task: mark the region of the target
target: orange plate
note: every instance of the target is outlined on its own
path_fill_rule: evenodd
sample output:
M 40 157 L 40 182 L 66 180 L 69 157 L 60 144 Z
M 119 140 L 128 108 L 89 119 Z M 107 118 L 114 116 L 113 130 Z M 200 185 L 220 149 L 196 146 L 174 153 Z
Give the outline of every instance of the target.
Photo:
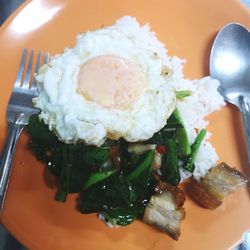
M 199 78 L 208 74 L 208 64 L 211 45 L 217 31 L 224 25 L 230 22 L 239 22 L 250 27 L 250 12 L 237 0 L 211 0 L 207 1 L 195 0 L 128 0 L 124 1 L 110 0 L 105 1 L 97 0 L 71 0 L 67 1 L 51 0 L 28 1 L 15 12 L 0 29 L 0 66 L 1 72 L 0 76 L 1 84 L 0 98 L 1 102 L 0 111 L 0 131 L 6 131 L 5 116 L 6 107 L 17 71 L 21 52 L 24 47 L 50 52 L 52 54 L 62 51 L 65 46 L 73 46 L 76 33 L 106 25 L 110 25 L 118 18 L 125 15 L 136 16 L 141 24 L 149 22 L 161 41 L 166 43 L 169 53 L 187 59 L 187 64 L 185 68 L 185 76 L 189 78 Z M 214 211 L 202 209 L 189 200 L 185 204 L 187 216 L 181 227 L 181 236 L 179 241 L 175 242 L 166 235 L 138 221 L 129 226 L 111 230 L 98 220 L 96 215 L 82 215 L 76 209 L 76 196 L 71 195 L 66 205 L 53 200 L 55 189 L 45 184 L 44 166 L 35 160 L 34 156 L 27 150 L 27 137 L 24 133 L 17 147 L 11 179 L 2 218 L 2 222 L 14 236 L 30 249 L 138 249 L 227 249 L 238 243 L 241 238 L 243 232 L 250 228 L 250 220 L 249 213 L 250 209 L 249 190 L 243 188 L 226 199 L 223 205 Z M 240 115 L 238 111 L 232 106 L 227 106 L 211 116 L 209 130 L 213 132 L 212 141 L 218 152 L 221 159 L 238 168 L 249 175 L 249 169 Z M 0 132 L 0 140 L 2 144 L 5 134 Z

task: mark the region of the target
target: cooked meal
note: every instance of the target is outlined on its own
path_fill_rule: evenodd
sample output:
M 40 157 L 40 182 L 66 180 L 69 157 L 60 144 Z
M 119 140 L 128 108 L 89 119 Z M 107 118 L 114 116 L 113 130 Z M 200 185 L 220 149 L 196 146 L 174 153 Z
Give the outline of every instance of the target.
M 185 216 L 184 202 L 186 194 L 177 186 L 187 178 L 192 178 L 195 199 L 206 208 L 214 208 L 221 204 L 223 198 L 236 189 L 246 183 L 246 178 L 236 170 L 229 167 L 224 163 L 217 165 L 218 157 L 214 148 L 209 141 L 210 134 L 206 129 L 208 122 L 204 118 L 224 105 L 223 97 L 217 91 L 220 82 L 209 77 L 198 80 L 184 80 L 182 69 L 184 61 L 176 57 L 169 57 L 165 47 L 147 25 L 141 27 L 135 18 L 127 16 L 118 20 L 111 26 L 78 34 L 75 47 L 65 49 L 63 53 L 51 57 L 49 62 L 41 67 L 36 77 L 39 88 L 39 94 L 34 100 L 34 106 L 40 109 L 40 113 L 31 117 L 27 129 L 31 139 L 30 146 L 37 158 L 45 163 L 49 171 L 59 179 L 59 189 L 54 199 L 65 203 L 68 193 L 79 193 L 80 213 L 99 213 L 99 218 L 110 226 L 125 226 L 139 219 L 164 231 L 174 239 L 179 240 L 181 223 Z

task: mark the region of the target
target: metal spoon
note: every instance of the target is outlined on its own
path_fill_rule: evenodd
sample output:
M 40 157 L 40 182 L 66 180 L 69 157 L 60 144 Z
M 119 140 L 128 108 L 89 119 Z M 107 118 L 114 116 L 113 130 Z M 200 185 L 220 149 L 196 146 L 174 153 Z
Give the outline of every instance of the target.
M 247 142 L 247 148 L 249 163 L 250 161 L 250 32 L 243 26 L 236 23 L 232 23 L 223 27 L 216 36 L 212 49 L 210 59 L 210 73 L 212 77 L 219 80 L 221 84 L 219 88 L 219 91 L 223 96 L 226 101 L 233 104 L 239 108 L 242 114 L 242 115 Z

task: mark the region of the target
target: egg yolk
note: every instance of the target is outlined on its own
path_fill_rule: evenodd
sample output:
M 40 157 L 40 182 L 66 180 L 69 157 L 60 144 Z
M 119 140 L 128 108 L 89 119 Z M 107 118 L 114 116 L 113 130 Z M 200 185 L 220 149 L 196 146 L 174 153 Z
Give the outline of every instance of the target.
M 78 77 L 78 87 L 77 91 L 86 99 L 94 102 L 106 108 L 126 110 L 130 108 L 133 103 L 138 100 L 146 85 L 145 74 L 141 70 L 138 65 L 122 57 L 114 55 L 103 55 L 92 58 L 80 66 Z

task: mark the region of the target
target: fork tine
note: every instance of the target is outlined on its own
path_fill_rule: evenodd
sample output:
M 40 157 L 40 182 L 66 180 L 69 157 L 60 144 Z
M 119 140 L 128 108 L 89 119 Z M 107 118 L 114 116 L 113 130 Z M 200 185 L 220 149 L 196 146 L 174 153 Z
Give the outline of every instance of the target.
M 39 67 L 40 69 L 41 57 L 41 52 L 39 51 L 37 58 L 37 60 L 34 73 L 38 73 Z M 35 76 L 33 76 L 31 88 L 37 88 L 37 84 L 36 81 Z
M 21 59 L 18 71 L 17 76 L 15 83 L 15 86 L 19 86 L 21 82 L 22 78 L 22 77 L 24 70 L 25 61 L 27 53 L 27 49 L 25 48 L 22 53 Z
M 50 53 L 46 52 L 44 60 L 44 64 L 47 64 L 49 60 L 49 54 Z
M 25 79 L 24 79 L 22 87 L 25 88 L 29 88 L 30 77 L 31 75 L 31 71 L 33 59 L 34 51 L 32 50 L 30 54 L 30 56 L 26 72 Z

